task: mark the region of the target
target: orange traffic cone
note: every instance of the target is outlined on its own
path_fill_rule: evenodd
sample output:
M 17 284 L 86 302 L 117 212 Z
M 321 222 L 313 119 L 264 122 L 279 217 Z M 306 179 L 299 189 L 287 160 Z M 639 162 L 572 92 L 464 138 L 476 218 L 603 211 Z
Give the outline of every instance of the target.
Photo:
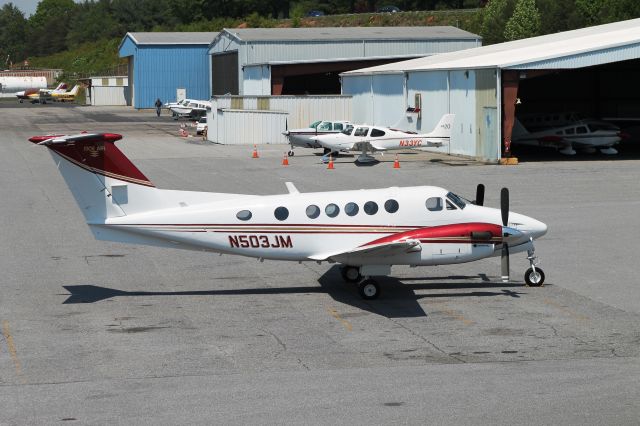
M 257 145 L 254 144 L 254 149 L 252 154 L 252 158 L 259 158 L 258 152 L 257 149 Z
M 285 153 L 283 157 L 282 164 L 283 166 L 287 166 L 289 165 L 287 153 Z
M 399 164 L 398 154 L 396 154 L 394 163 L 393 168 L 398 169 L 400 168 L 400 162 Z
M 329 159 L 329 161 L 327 169 L 329 169 L 333 170 L 334 168 L 334 164 L 332 156 L 330 154 Z

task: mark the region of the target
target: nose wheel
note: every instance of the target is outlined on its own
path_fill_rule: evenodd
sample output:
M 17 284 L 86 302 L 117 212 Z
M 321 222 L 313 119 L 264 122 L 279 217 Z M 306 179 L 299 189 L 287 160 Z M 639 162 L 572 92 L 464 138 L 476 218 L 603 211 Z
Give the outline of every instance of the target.
M 526 270 L 524 278 L 527 286 L 535 287 L 539 287 L 543 285 L 545 279 L 545 275 L 542 269 L 538 268 L 531 267 Z
M 526 253 L 528 254 L 527 258 L 530 263 L 530 268 L 527 269 L 524 276 L 525 282 L 527 286 L 536 287 L 542 286 L 545 280 L 545 275 L 542 269 L 536 266 L 540 263 L 539 262 L 537 257 L 535 254 L 535 249 L 533 245 L 533 241 L 531 238 L 531 249 Z

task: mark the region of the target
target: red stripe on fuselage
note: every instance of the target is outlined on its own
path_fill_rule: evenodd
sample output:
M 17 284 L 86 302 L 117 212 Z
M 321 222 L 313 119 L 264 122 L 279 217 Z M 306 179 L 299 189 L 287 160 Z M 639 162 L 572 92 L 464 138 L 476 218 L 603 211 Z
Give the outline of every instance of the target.
M 455 224 L 421 228 L 409 231 L 398 233 L 372 241 L 362 246 L 374 245 L 409 240 L 423 240 L 430 243 L 485 243 L 501 241 L 502 237 L 502 227 L 498 225 L 485 223 L 464 223 L 460 224 Z M 490 233 L 491 239 L 484 239 L 472 238 L 472 233 Z

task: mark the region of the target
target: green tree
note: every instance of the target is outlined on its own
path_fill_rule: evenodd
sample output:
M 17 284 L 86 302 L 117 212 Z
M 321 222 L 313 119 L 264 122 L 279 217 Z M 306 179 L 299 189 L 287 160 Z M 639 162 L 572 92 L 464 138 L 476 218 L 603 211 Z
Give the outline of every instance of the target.
M 512 15 L 515 4 L 515 0 L 490 0 L 482 12 L 481 34 L 483 38 L 483 44 L 485 45 L 503 42 L 504 40 L 504 29 L 508 20 Z
M 89 42 L 121 36 L 119 24 L 115 21 L 112 13 L 110 0 L 98 0 L 97 2 L 87 1 L 77 7 L 75 17 L 71 20 L 66 40 L 68 46 L 74 46 L 85 42 Z
M 556 1 L 558 0 L 536 0 L 537 7 L 540 12 L 541 22 L 545 23 L 541 28 L 541 32 L 545 34 L 555 33 L 563 31 L 572 30 L 578 28 L 580 19 L 577 14 L 574 0 Z
M 0 66 L 5 66 L 23 60 L 26 56 L 25 48 L 26 30 L 26 20 L 22 12 L 12 3 L 8 3 L 0 9 Z
M 29 54 L 44 55 L 59 52 L 67 48 L 66 41 L 70 21 L 75 15 L 77 4 L 72 0 L 41 0 L 36 9 L 36 13 L 31 16 L 28 21 L 28 26 L 29 44 L 32 50 Z
M 636 0 L 610 0 L 604 3 L 605 11 L 603 18 L 603 22 L 611 22 L 632 19 L 640 17 L 640 3 Z
M 504 36 L 506 40 L 514 40 L 532 37 L 539 35 L 541 23 L 540 14 L 535 4 L 535 0 L 518 0 L 515 7 L 513 14 L 505 26 Z

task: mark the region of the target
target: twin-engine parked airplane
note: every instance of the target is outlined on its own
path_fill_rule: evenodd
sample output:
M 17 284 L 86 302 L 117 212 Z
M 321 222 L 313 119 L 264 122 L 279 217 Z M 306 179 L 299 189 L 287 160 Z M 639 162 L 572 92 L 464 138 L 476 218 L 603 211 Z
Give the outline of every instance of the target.
M 540 286 L 545 278 L 542 270 L 536 267 L 533 240 L 544 235 L 548 229 L 544 223 L 523 215 L 509 212 L 508 190 L 502 189 L 501 209 L 483 207 L 484 186 L 478 184 L 475 205 L 443 188 L 427 186 L 309 193 L 300 193 L 291 183 L 287 183 L 289 194 L 268 196 L 180 191 L 157 189 L 113 143 L 123 137 L 117 134 L 86 134 L 34 136 L 29 141 L 48 148 L 95 237 L 101 240 L 208 251 L 277 260 L 341 262 L 345 280 L 357 283 L 361 296 L 366 299 L 376 298 L 380 292 L 378 284 L 369 277 L 390 274 L 392 265 L 436 265 L 469 262 L 501 254 L 503 280 L 509 280 L 509 253 L 527 251 L 531 266 L 525 273 L 526 284 Z
M 455 114 L 445 114 L 441 119 L 432 132 L 425 134 L 419 134 L 415 132 L 400 130 L 394 128 L 364 125 L 356 125 L 340 133 L 316 136 L 312 138 L 324 147 L 330 150 L 330 154 L 324 156 L 333 155 L 341 151 L 362 151 L 356 159 L 357 162 L 364 163 L 376 161 L 374 157 L 367 153 L 371 152 L 424 147 L 438 147 L 448 143 L 451 135 L 451 129 Z

